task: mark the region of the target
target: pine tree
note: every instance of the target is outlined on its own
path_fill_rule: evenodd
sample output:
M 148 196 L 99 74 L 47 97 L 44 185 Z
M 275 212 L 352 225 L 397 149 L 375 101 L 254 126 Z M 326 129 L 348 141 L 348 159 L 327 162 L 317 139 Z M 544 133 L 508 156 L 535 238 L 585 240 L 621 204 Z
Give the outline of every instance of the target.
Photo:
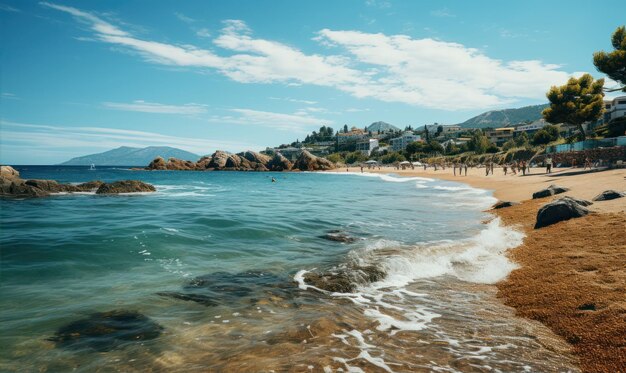
M 599 71 L 604 73 L 612 79 L 622 85 L 622 87 L 608 90 L 606 91 L 621 91 L 626 92 L 626 26 L 621 26 L 616 29 L 611 38 L 612 44 L 615 50 L 608 53 L 603 51 L 595 52 L 593 56 L 594 64 Z

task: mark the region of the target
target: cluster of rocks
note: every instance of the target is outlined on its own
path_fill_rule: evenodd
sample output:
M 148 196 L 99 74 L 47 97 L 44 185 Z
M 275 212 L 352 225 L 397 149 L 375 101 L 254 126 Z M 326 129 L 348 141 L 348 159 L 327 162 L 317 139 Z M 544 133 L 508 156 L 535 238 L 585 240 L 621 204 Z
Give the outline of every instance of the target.
M 21 178 L 19 172 L 10 166 L 0 166 L 0 196 L 9 197 L 44 197 L 54 193 L 65 193 L 94 192 L 97 194 L 115 194 L 124 193 L 153 192 L 157 190 L 152 185 L 134 180 L 128 180 L 105 183 L 101 181 L 92 181 L 76 185 L 70 184 L 63 184 L 53 180 L 33 179 L 25 180 Z
M 303 279 L 306 284 L 325 291 L 340 293 L 350 293 L 355 292 L 359 283 L 363 285 L 379 281 L 386 277 L 386 272 L 372 264 L 367 266 L 355 266 L 322 272 L 308 272 L 304 274 Z
M 330 170 L 335 168 L 335 164 L 324 158 L 315 156 L 306 150 L 302 151 L 296 161 L 293 163 L 281 154 L 277 153 L 273 156 L 269 156 L 264 154 L 252 151 L 247 151 L 235 154 L 218 150 L 210 156 L 206 156 L 195 162 L 170 157 L 167 161 L 160 156 L 155 159 L 144 169 L 151 170 L 169 170 L 192 171 L 218 170 L 231 171 L 307 171 Z

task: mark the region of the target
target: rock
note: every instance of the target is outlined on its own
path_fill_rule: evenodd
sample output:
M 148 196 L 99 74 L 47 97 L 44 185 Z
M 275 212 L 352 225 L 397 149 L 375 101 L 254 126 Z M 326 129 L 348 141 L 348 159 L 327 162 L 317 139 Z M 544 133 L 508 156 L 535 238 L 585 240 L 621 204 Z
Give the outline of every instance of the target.
M 327 240 L 345 243 L 351 243 L 356 241 L 357 239 L 348 235 L 344 232 L 338 231 L 332 231 L 319 237 Z
M 626 197 L 626 193 L 613 190 L 607 190 L 593 198 L 593 201 L 602 201 L 611 200 L 619 198 Z
M 586 200 L 581 199 L 574 197 L 569 196 L 565 196 L 560 199 L 573 201 L 573 202 L 586 207 L 587 206 L 589 206 L 593 204 L 593 202 Z
M 33 186 L 25 184 L 24 180 L 18 179 L 11 179 L 0 177 L 0 196 L 7 197 L 16 197 L 20 198 L 27 197 L 44 197 L 49 195 L 49 193 L 43 190 Z
M 161 157 L 156 157 L 147 167 L 148 170 L 165 170 L 167 169 L 167 165 L 165 160 Z
M 314 156 L 309 152 L 307 150 L 303 150 L 291 169 L 297 170 L 306 171 L 331 170 L 335 168 L 334 163 L 324 158 Z
M 569 188 L 561 187 L 555 185 L 551 185 L 547 188 L 534 193 L 533 194 L 532 199 L 542 198 L 562 193 L 569 191 Z
M 309 272 L 305 273 L 303 278 L 305 283 L 330 292 L 349 293 L 354 292 L 358 284 L 366 284 L 382 280 L 387 275 L 384 271 L 372 265 L 367 266 L 356 266 L 322 273 L 314 272 Z
M 210 297 L 205 295 L 188 293 L 176 292 L 157 292 L 156 294 L 160 296 L 172 298 L 185 301 L 192 301 L 205 306 L 216 306 L 219 304 Z
M 211 156 L 204 156 L 201 158 L 196 163 L 195 168 L 198 170 L 206 170 L 212 159 Z
M 196 165 L 194 162 L 175 158 L 174 159 L 173 157 L 168 159 L 166 166 L 167 171 L 168 170 L 194 170 L 196 169 Z
M 77 190 L 77 191 L 86 192 L 96 191 L 98 188 L 104 184 L 104 182 L 97 180 L 95 181 L 90 181 L 85 183 L 79 184 L 75 186 Z
M 562 198 L 549 203 L 541 207 L 538 212 L 535 226 L 534 227 L 535 229 L 554 224 L 558 222 L 587 215 L 589 211 L 586 207 L 579 204 L 570 198 Z
M 154 192 L 157 190 L 151 185 L 140 181 L 134 180 L 123 180 L 110 183 L 104 183 L 97 189 L 96 194 L 112 194 L 127 193 L 150 192 Z
M 211 156 L 211 160 L 206 168 L 220 169 L 224 168 L 228 159 L 230 155 L 230 153 L 218 150 Z
M 264 154 L 259 153 L 252 151 L 247 151 L 239 154 L 241 157 L 246 159 L 251 162 L 259 164 L 266 165 L 270 162 L 271 158 L 268 156 Z
M 223 168 L 236 169 L 240 168 L 242 165 L 242 159 L 239 155 L 233 154 L 229 154 L 227 158 L 226 157 L 226 162 Z
M 19 172 L 12 167 L 11 166 L 3 165 L 4 166 L 0 166 L 0 178 L 3 178 L 11 180 L 20 180 L 20 176 Z
M 31 180 L 26 180 L 25 184 L 30 186 L 35 187 L 50 193 L 56 193 L 69 191 L 73 191 L 73 185 L 68 185 L 60 184 L 53 180 L 48 180 L 35 179 Z
M 281 154 L 280 153 L 276 153 L 267 164 L 267 168 L 271 171 L 287 171 L 291 169 L 292 167 L 292 163 L 285 157 Z
M 161 326 L 146 316 L 135 311 L 114 310 L 108 312 L 96 313 L 87 318 L 75 321 L 60 328 L 50 340 L 56 343 L 57 347 L 73 349 L 90 349 L 98 351 L 109 351 L 130 342 L 141 341 L 157 338 L 163 330 Z
M 518 202 L 504 201 L 500 201 L 498 202 L 492 206 L 492 209 L 499 209 L 509 207 L 516 205 L 520 205 L 519 204 Z

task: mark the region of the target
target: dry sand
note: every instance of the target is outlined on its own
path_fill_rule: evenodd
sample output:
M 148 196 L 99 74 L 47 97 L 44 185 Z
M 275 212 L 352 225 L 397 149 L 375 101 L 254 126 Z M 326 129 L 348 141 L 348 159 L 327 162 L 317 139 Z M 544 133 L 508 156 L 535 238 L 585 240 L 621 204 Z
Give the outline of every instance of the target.
M 485 176 L 485 169 L 468 169 L 468 176 L 455 176 L 451 168 L 435 171 L 431 169 L 400 170 L 382 167 L 368 172 L 393 173 L 404 176 L 421 176 L 462 182 L 478 188 L 492 190 L 497 199 L 522 203 L 518 205 L 494 211 L 505 223 L 525 232 L 526 236 L 523 244 L 509 253 L 510 258 L 521 266 L 498 285 L 499 295 L 507 305 L 514 307 L 518 315 L 542 322 L 567 341 L 579 359 L 583 372 L 626 373 L 626 198 L 596 202 L 588 208 L 594 212 L 586 217 L 562 222 L 538 230 L 533 229 L 538 209 L 541 205 L 565 195 L 591 200 L 595 196 L 608 189 L 626 191 L 626 169 L 585 172 L 581 169 L 555 169 L 552 174 L 545 174 L 545 169 L 534 168 L 528 176 L 504 174 L 502 168 L 496 168 L 493 175 Z M 568 187 L 570 191 L 560 195 L 533 200 L 531 194 L 551 184 Z M 350 172 L 360 172 L 360 168 L 351 168 Z M 344 168 L 336 172 L 345 172 Z

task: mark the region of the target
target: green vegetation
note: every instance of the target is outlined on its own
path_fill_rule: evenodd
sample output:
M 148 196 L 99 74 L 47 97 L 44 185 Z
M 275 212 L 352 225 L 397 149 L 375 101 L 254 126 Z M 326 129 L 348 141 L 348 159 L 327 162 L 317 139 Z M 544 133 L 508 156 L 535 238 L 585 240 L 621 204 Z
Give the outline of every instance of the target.
M 604 109 L 603 92 L 604 79 L 594 80 L 590 74 L 585 74 L 579 78 L 570 78 L 567 84 L 559 87 L 553 85 L 546 95 L 550 102 L 550 107 L 543 110 L 543 115 L 547 122 L 556 124 L 561 123 L 567 123 L 577 125 L 582 140 L 586 139 L 586 134 L 582 125 L 587 122 L 594 121 L 599 119 Z
M 604 73 L 612 79 L 622 85 L 622 87 L 608 90 L 607 91 L 621 91 L 626 92 L 626 26 L 621 26 L 616 29 L 611 38 L 612 44 L 615 50 L 609 53 L 602 51 L 594 53 L 593 58 L 594 64 L 599 71 Z
M 334 130 L 330 127 L 323 126 L 319 128 L 319 132 L 314 131 L 309 135 L 307 135 L 303 143 L 312 143 L 322 141 L 334 141 Z

